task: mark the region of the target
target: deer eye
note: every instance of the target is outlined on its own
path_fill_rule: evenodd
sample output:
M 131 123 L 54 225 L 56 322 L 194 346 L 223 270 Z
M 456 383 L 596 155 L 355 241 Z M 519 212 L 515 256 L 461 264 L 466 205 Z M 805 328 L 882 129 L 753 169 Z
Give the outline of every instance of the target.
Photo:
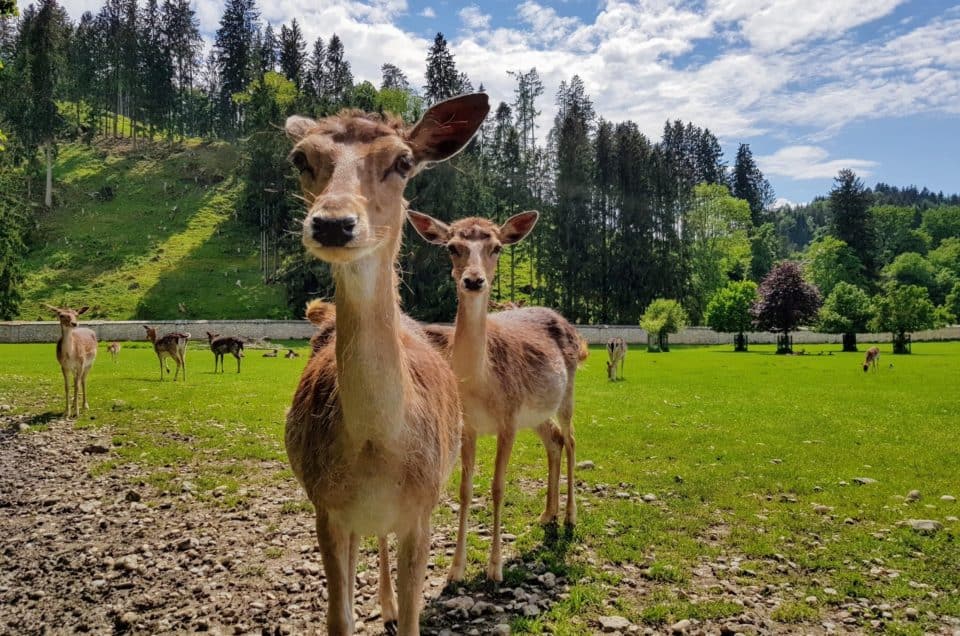
M 500 254 L 502 250 L 502 246 L 498 245 L 497 245 L 492 248 L 492 252 L 495 256 Z
M 458 248 L 454 245 L 448 245 L 447 248 L 451 256 L 458 257 L 460 254 Z
M 400 156 L 394 161 L 393 169 L 402 177 L 406 178 L 413 167 L 413 161 L 411 156 L 405 154 Z
M 307 173 L 313 176 L 313 170 L 304 152 L 300 151 L 295 151 L 290 158 L 291 161 L 301 174 Z

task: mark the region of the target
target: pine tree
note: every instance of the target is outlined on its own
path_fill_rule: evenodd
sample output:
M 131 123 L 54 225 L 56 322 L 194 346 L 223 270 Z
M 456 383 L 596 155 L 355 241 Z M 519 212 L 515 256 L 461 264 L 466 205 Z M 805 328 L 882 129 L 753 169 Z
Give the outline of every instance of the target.
M 837 176 L 829 198 L 832 215 L 831 232 L 852 249 L 863 266 L 865 275 L 872 280 L 877 278 L 877 251 L 873 225 L 869 210 L 871 202 L 871 194 L 852 170 L 844 169 Z
M 425 96 L 428 105 L 444 100 L 459 94 L 459 90 L 462 85 L 462 80 L 456 68 L 453 56 L 449 49 L 448 44 L 442 33 L 437 33 L 427 57 Z
M 381 68 L 382 79 L 381 86 L 381 90 L 395 90 L 407 92 L 411 89 L 406 75 L 396 66 L 389 63 L 384 63 Z
M 259 56 L 259 70 L 261 75 L 267 72 L 275 71 L 277 67 L 278 57 L 279 43 L 273 29 L 272 25 L 268 23 L 265 28 L 262 35 L 260 46 L 258 50 Z
M 173 82 L 173 70 L 170 50 L 162 29 L 162 18 L 157 0 L 146 0 L 141 16 L 138 42 L 140 47 L 141 70 L 139 74 L 142 80 L 140 84 L 146 118 L 150 125 L 151 137 L 153 136 L 155 128 L 169 123 L 167 118 L 173 108 L 175 97 Z
M 164 0 L 162 11 L 162 27 L 163 39 L 170 56 L 176 93 L 174 112 L 175 125 L 183 138 L 188 130 L 195 131 L 196 115 L 191 107 L 194 103 L 192 96 L 195 81 L 200 71 L 200 53 L 202 49 L 202 38 L 199 31 L 199 23 L 189 0 Z
M 307 65 L 307 74 L 305 83 L 305 87 L 308 93 L 315 98 L 319 98 L 323 93 L 325 85 L 325 71 L 326 49 L 322 38 L 318 37 L 314 43 L 312 49 Z
M 289 28 L 285 25 L 281 26 L 279 42 L 279 63 L 281 71 L 287 78 L 293 81 L 298 90 L 303 87 L 307 59 L 306 50 L 306 44 L 296 19 L 294 17 Z
M 773 190 L 754 161 L 750 148 L 748 144 L 739 144 L 730 185 L 731 193 L 737 198 L 746 200 L 750 207 L 753 226 L 758 227 L 768 220 L 764 209 L 773 202 Z
M 218 101 L 221 123 L 228 135 L 235 134 L 241 124 L 241 112 L 233 100 L 233 95 L 242 92 L 250 81 L 251 59 L 254 35 L 257 27 L 258 14 L 255 5 L 255 0 L 227 0 L 226 8 L 221 18 L 214 45 L 219 77 L 219 92 Z
M 353 78 L 349 62 L 345 58 L 345 53 L 342 41 L 335 33 L 328 43 L 324 64 L 324 89 L 321 94 L 321 98 L 336 109 L 348 104 L 353 86 Z

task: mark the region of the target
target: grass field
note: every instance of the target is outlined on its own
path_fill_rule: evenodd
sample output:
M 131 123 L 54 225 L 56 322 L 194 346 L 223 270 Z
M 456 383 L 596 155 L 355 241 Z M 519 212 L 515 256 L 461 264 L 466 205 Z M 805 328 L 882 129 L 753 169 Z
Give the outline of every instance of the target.
M 861 372 L 862 354 L 825 354 L 838 346 L 807 346 L 808 356 L 776 357 L 770 347 L 754 347 L 749 354 L 735 354 L 725 347 L 676 348 L 669 354 L 628 353 L 625 382 L 606 381 L 603 350 L 594 350 L 578 376 L 576 417 L 578 459 L 595 462 L 595 469 L 579 471 L 580 522 L 572 539 L 544 549 L 544 532 L 535 524 L 543 503 L 544 455 L 533 433 L 519 435 L 508 482 L 506 531 L 518 535 L 513 551 L 538 554 L 554 571 L 576 581 L 568 596 L 541 617 L 512 620 L 518 632 L 588 633 L 587 618 L 615 612 L 639 623 L 658 627 L 683 618 L 721 618 L 744 609 L 728 600 L 712 600 L 699 574 L 709 565 L 721 584 L 775 589 L 780 601 L 770 615 L 788 631 L 797 623 L 815 626 L 856 598 L 890 613 L 883 623 L 889 633 L 915 633 L 942 628 L 944 616 L 960 617 L 960 505 L 940 496 L 960 497 L 960 343 L 914 344 L 914 355 L 893 357 L 884 346 L 879 373 Z M 287 470 L 263 478 L 243 469 L 246 460 L 282 459 L 283 417 L 306 359 L 266 359 L 250 350 L 240 376 L 229 359 L 225 375 L 213 375 L 213 355 L 199 348 L 189 351 L 187 383 L 159 382 L 157 358 L 143 343 L 126 344 L 115 366 L 103 348 L 89 380 L 91 410 L 76 423 L 83 427 L 111 426 L 119 456 L 93 469 L 108 472 L 115 461 L 135 461 L 147 468 L 149 481 L 161 488 L 176 477 L 178 465 L 189 464 L 201 474 L 200 490 L 226 485 L 229 495 L 210 506 L 244 506 L 238 490 L 257 478 L 292 479 Z M 32 415 L 38 427 L 63 410 L 62 382 L 52 345 L 4 345 L 0 347 L 0 401 Z M 492 439 L 484 439 L 479 449 L 477 494 L 488 498 L 493 452 Z M 486 557 L 487 542 L 471 537 L 469 575 L 479 575 Z M 924 535 L 900 524 L 909 518 L 941 521 L 944 529 Z M 626 577 L 645 581 L 644 593 L 608 595 Z M 489 523 L 489 510 L 484 506 L 471 521 Z M 859 627 L 870 630 L 871 613 L 863 613 Z M 919 502 L 905 500 L 913 488 L 922 492 Z M 906 607 L 918 609 L 916 621 L 905 618 Z M 450 522 L 450 510 L 437 512 L 440 523 Z M 507 579 L 524 574 L 507 568 Z M 858 477 L 877 481 L 858 486 Z

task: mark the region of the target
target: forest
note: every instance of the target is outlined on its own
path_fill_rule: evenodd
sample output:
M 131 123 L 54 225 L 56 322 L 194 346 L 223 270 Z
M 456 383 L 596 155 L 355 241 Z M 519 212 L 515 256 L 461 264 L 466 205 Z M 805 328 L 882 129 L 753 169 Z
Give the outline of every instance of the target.
M 432 168 L 411 182 L 406 195 L 412 207 L 445 220 L 479 214 L 501 222 L 522 210 L 539 209 L 542 219 L 529 241 L 504 253 L 494 298 L 552 306 L 576 323 L 636 324 L 654 299 L 676 299 L 690 324 L 709 324 L 709 302 L 745 280 L 760 284 L 778 262 L 796 260 L 831 315 L 810 319 L 822 328 L 848 332 L 852 327 L 842 303 L 866 304 L 877 328 L 888 330 L 876 316 L 885 302 L 908 287 L 923 304 L 926 326 L 954 321 L 960 313 L 960 197 L 911 186 L 866 185 L 849 169 L 839 172 L 832 190 L 805 205 L 774 208 L 774 192 L 754 160 L 748 144 L 740 144 L 731 163 L 706 123 L 666 119 L 659 139 L 648 138 L 633 121 L 611 122 L 596 111 L 583 80 L 573 75 L 548 96 L 536 69 L 504 69 L 516 83 L 512 96 L 496 104 L 476 140 L 455 161 Z M 0 154 L 0 318 L 16 317 L 23 256 L 30 247 L 34 217 L 57 207 L 52 163 L 62 145 L 125 139 L 132 151 L 175 145 L 187 139 L 225 140 L 241 150 L 236 176 L 243 183 L 235 214 L 260 238 L 264 282 L 282 286 L 291 309 L 298 310 L 308 298 L 329 295 L 333 284 L 326 266 L 305 257 L 296 231 L 303 214 L 295 171 L 285 158 L 290 145 L 281 132 L 283 119 L 294 113 L 320 117 L 347 108 L 396 113 L 413 123 L 431 103 L 485 87 L 458 69 L 453 49 L 440 32 L 425 52 L 425 86 L 412 86 L 404 70 L 385 59 L 377 83 L 353 77 L 344 41 L 334 34 L 307 43 L 296 20 L 278 26 L 261 21 L 255 0 L 227 0 L 212 49 L 206 52 L 190 0 L 109 0 L 74 23 L 56 0 L 44 0 L 16 15 L 15 5 L 0 5 Z M 411 316 L 431 321 L 451 319 L 455 297 L 444 253 L 420 242 L 410 229 L 402 251 L 402 302 Z M 538 130 L 537 120 L 547 99 L 553 99 L 557 111 L 549 130 Z

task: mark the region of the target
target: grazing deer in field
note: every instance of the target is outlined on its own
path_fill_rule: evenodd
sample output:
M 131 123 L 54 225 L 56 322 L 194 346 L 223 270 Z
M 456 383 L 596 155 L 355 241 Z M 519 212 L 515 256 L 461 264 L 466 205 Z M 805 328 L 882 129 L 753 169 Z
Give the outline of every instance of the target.
M 116 363 L 121 347 L 120 342 L 112 341 L 107 348 L 108 351 L 111 355 L 113 362 Z
M 262 357 L 267 358 L 277 358 L 278 356 L 278 350 L 276 349 L 272 349 L 272 350 L 263 354 Z
M 456 460 L 462 424 L 456 378 L 441 354 L 430 345 L 418 324 L 401 313 L 397 293 L 397 263 L 406 209 L 403 192 L 408 180 L 428 164 L 448 159 L 467 145 L 490 109 L 486 94 L 472 94 L 434 104 L 417 124 L 407 128 L 399 118 L 349 111 L 317 121 L 293 116 L 286 121 L 286 132 L 296 142 L 289 158 L 300 171 L 300 183 L 309 209 L 303 223 L 303 243 L 313 255 L 330 264 L 335 284 L 335 334 L 312 355 L 303 373 L 286 420 L 285 443 L 292 470 L 314 504 L 318 539 L 328 587 L 327 631 L 333 635 L 354 633 L 354 589 L 360 536 L 377 535 L 380 548 L 380 604 L 388 634 L 419 635 L 419 618 L 430 545 L 430 517 Z M 398 603 L 393 594 L 386 537 L 392 532 L 398 537 Z
M 78 392 L 83 392 L 82 407 L 89 410 L 86 387 L 86 378 L 96 358 L 98 343 L 96 335 L 93 331 L 87 328 L 78 327 L 78 317 L 87 311 L 88 307 L 84 306 L 77 310 L 53 307 L 47 304 L 43 305 L 57 316 L 62 331 L 56 347 L 57 358 L 63 374 L 65 395 L 65 417 L 71 417 L 71 406 L 69 386 L 69 377 L 73 375 L 73 415 L 79 418 Z
M 465 218 L 448 225 L 421 213 L 407 213 L 419 234 L 428 242 L 447 247 L 452 261 L 452 275 L 457 284 L 458 306 L 453 334 L 447 351 L 458 380 L 464 415 L 458 539 L 449 579 L 456 582 L 464 578 L 466 562 L 466 525 L 472 498 L 472 485 L 477 435 L 494 434 L 498 437 L 492 493 L 493 505 L 492 548 L 486 572 L 488 579 L 502 582 L 501 519 L 506 471 L 516 433 L 521 428 L 534 428 L 546 447 L 548 459 L 547 501 L 540 523 L 556 523 L 559 512 L 559 481 L 562 450 L 567 449 L 567 492 L 565 522 L 569 527 L 577 522 L 574 489 L 575 442 L 573 429 L 574 379 L 578 364 L 588 356 L 585 344 L 574 327 L 555 311 L 541 307 L 516 309 L 487 314 L 491 286 L 502 246 L 518 243 L 533 229 L 539 213 L 526 212 L 513 216 L 500 227 L 485 218 Z M 560 420 L 559 428 L 552 419 L 555 415 Z
M 215 374 L 219 365 L 220 372 L 224 372 L 224 368 L 223 363 L 225 354 L 229 353 L 235 357 L 237 362 L 237 373 L 240 373 L 240 366 L 241 358 L 244 357 L 244 344 L 241 338 L 230 336 L 221 336 L 215 333 L 207 332 L 206 331 L 211 351 L 215 354 Z
M 172 332 L 158 339 L 156 330 L 150 326 L 144 325 L 148 339 L 152 342 L 160 364 L 160 380 L 163 381 L 164 368 L 169 375 L 170 371 L 165 358 L 172 358 L 176 364 L 176 370 L 174 376 L 175 381 L 182 368 L 184 381 L 186 380 L 185 373 L 185 354 L 187 343 L 191 335 L 187 333 Z
M 623 379 L 623 368 L 627 351 L 627 346 L 625 340 L 620 337 L 611 337 L 606 344 L 608 356 L 607 366 L 608 380 L 615 381 L 619 379 Z M 618 364 L 619 366 L 619 374 L 618 371 Z
M 867 350 L 863 366 L 863 371 L 868 372 L 872 364 L 874 371 L 879 371 L 879 363 L 880 351 L 878 347 L 874 346 Z
M 298 358 L 300 354 L 296 352 L 289 348 L 284 356 L 287 359 L 291 359 Z

